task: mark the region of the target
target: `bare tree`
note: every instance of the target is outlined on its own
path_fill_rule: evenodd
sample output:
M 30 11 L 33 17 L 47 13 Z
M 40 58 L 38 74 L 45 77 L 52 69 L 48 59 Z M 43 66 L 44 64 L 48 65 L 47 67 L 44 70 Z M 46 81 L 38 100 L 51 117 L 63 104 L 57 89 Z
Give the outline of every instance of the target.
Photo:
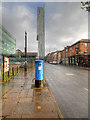
M 81 8 L 86 10 L 86 11 L 90 12 L 90 1 L 84 2 L 82 0 L 81 4 L 82 4 Z

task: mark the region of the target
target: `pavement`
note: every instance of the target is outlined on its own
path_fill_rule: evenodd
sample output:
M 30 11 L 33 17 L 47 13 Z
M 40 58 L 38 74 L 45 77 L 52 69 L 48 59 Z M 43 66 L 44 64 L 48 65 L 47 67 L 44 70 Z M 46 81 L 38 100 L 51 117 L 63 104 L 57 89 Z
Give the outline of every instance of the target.
M 35 88 L 35 70 L 33 67 L 32 69 L 28 69 L 28 71 L 26 72 L 23 71 L 8 82 L 7 82 L 2 85 L 2 117 L 3 119 L 8 118 L 12 118 L 10 119 L 17 118 L 50 118 L 56 118 L 58 119 L 63 118 L 62 114 L 60 110 L 52 93 L 48 85 L 47 81 L 44 76 L 43 84 L 44 83 L 42 87 L 40 88 Z
M 88 78 L 89 73 L 88 70 L 80 69 L 77 67 L 68 66 L 62 65 L 56 65 L 45 63 L 44 66 L 44 73 L 50 88 L 53 94 L 60 109 L 64 118 L 88 118 L 88 90 Z

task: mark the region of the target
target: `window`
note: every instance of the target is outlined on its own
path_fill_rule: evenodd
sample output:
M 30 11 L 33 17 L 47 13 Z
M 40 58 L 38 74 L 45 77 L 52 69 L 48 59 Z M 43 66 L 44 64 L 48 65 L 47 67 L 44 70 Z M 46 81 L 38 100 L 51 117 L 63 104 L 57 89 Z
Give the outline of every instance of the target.
M 72 49 L 73 48 L 70 48 L 70 52 Z
M 68 48 L 65 50 L 68 51 Z
M 68 53 L 66 53 L 66 57 L 68 57 Z
M 76 56 L 78 53 L 78 51 L 76 51 Z
M 85 48 L 87 48 L 87 43 L 85 43 Z
M 85 55 L 87 55 L 87 49 L 85 49 Z

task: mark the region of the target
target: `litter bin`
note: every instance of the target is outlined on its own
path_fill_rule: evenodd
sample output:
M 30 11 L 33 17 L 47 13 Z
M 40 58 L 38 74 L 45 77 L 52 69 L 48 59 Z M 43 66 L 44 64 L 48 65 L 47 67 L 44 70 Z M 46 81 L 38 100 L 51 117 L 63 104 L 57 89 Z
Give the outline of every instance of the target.
M 41 85 L 41 83 L 43 79 L 43 60 L 35 60 L 35 87 L 40 87 Z

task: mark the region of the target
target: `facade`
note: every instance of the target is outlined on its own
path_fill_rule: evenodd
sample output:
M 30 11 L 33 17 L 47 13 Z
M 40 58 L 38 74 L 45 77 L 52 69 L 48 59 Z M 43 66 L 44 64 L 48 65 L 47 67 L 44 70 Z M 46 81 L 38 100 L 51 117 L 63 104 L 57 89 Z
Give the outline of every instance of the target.
M 69 53 L 68 60 L 70 65 L 77 65 L 84 66 L 89 65 L 90 53 L 90 40 L 88 39 L 83 39 L 79 41 L 74 44 L 67 49 L 69 49 Z
M 45 56 L 45 18 L 44 11 L 44 7 L 38 7 L 37 10 L 37 33 L 38 47 L 38 55 L 42 60 Z
M 52 52 L 50 56 L 50 62 L 53 63 L 54 61 L 55 52 Z
M 71 65 L 86 66 L 90 66 L 90 39 L 83 39 L 81 40 L 80 40 L 72 45 L 70 46 L 65 47 L 62 51 L 58 51 L 58 53 L 56 50 L 57 56 L 57 60 L 58 62 L 56 63 L 60 63 L 61 65 L 61 63 L 67 65 Z
M 13 54 L 9 55 L 9 59 L 11 64 L 14 63 L 21 62 L 25 62 L 25 53 L 18 49 L 17 49 L 15 54 Z M 27 52 L 27 62 L 30 63 L 35 60 L 37 56 L 37 52 Z
M 14 54 L 16 50 L 16 39 L 4 28 L 1 24 L 0 27 L 0 53 L 1 55 L 5 55 Z
M 58 51 L 57 54 L 57 63 L 60 64 L 62 63 L 62 51 Z
M 47 62 L 49 63 L 50 59 L 50 53 L 45 57 Z
M 17 49 L 16 52 L 16 54 L 20 55 L 24 53 L 19 49 Z

